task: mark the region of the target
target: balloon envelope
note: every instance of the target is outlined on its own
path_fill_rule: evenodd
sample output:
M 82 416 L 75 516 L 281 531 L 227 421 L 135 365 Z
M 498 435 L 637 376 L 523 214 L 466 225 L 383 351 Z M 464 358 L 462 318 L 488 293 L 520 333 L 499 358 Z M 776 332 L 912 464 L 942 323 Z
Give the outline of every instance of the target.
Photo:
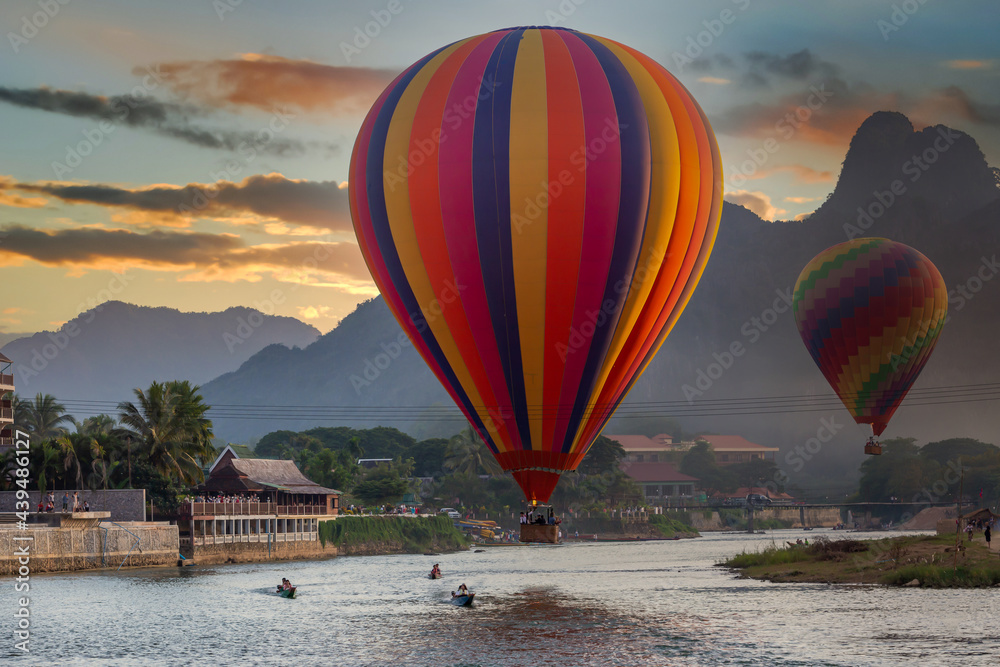
M 813 359 L 858 424 L 871 424 L 875 435 L 881 434 L 930 356 L 947 316 L 947 288 L 937 268 L 922 254 L 909 246 L 881 238 L 854 239 L 832 247 L 812 259 L 800 274 L 793 294 L 793 309 L 800 334 Z
M 352 154 L 349 194 L 358 241 L 374 280 L 406 334 L 505 469 L 511 471 L 530 500 L 546 501 L 563 471 L 576 469 L 593 439 L 655 353 L 689 299 L 709 257 L 721 212 L 722 179 L 717 145 L 704 114 L 684 88 L 661 66 L 635 50 L 600 37 L 557 28 L 512 28 L 464 39 L 435 51 L 405 70 L 379 97 L 363 123 Z

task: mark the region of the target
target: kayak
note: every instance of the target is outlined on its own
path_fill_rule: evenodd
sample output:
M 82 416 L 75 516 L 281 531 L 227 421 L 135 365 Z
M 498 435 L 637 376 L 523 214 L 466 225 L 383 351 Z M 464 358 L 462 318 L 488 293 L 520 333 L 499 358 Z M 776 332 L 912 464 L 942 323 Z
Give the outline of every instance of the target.
M 472 594 L 464 595 L 453 596 L 451 600 L 452 604 L 459 606 L 471 606 L 473 602 L 475 595 L 473 592 Z
M 291 587 L 291 588 L 279 591 L 279 595 L 284 598 L 295 599 L 296 587 Z

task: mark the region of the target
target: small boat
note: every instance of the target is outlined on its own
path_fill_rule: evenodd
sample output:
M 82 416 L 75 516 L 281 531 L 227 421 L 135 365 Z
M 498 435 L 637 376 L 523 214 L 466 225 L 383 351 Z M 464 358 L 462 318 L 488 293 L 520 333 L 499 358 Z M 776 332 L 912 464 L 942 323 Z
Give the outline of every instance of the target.
M 475 597 L 475 593 L 471 593 L 467 595 L 457 595 L 452 597 L 451 601 L 453 605 L 460 606 L 471 606 Z
M 291 588 L 278 591 L 279 596 L 285 598 L 294 599 L 296 592 L 296 587 L 291 587 Z

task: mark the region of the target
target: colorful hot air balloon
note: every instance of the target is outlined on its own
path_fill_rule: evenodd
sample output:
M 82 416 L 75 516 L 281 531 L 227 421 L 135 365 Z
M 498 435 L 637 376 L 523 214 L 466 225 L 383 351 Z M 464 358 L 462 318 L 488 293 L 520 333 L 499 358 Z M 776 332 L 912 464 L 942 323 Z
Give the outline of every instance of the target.
M 871 424 L 875 437 L 881 434 L 930 356 L 947 316 L 947 288 L 937 268 L 920 252 L 903 244 L 880 238 L 860 238 L 831 247 L 813 258 L 801 272 L 794 290 L 793 309 L 800 334 L 813 359 L 858 424 Z
M 392 312 L 427 363 L 506 470 L 510 470 L 529 500 L 546 502 L 563 471 L 575 469 L 609 417 L 656 352 L 687 303 L 710 255 L 721 211 L 722 179 L 717 143 L 702 110 L 678 81 L 649 57 L 613 41 L 563 28 L 509 28 L 459 41 L 431 53 L 400 74 L 375 102 L 360 131 L 352 155 L 349 196 L 358 242 L 375 281 Z

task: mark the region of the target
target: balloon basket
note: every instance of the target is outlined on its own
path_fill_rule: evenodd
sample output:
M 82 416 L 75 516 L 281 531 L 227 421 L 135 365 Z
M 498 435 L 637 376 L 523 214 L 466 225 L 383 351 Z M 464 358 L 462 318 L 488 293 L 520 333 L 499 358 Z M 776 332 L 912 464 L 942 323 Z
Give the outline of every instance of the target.
M 865 455 L 882 455 L 882 449 L 881 445 L 873 444 L 865 444 Z
M 559 526 L 555 525 L 529 524 L 521 524 L 519 541 L 522 543 L 542 543 L 559 544 Z

